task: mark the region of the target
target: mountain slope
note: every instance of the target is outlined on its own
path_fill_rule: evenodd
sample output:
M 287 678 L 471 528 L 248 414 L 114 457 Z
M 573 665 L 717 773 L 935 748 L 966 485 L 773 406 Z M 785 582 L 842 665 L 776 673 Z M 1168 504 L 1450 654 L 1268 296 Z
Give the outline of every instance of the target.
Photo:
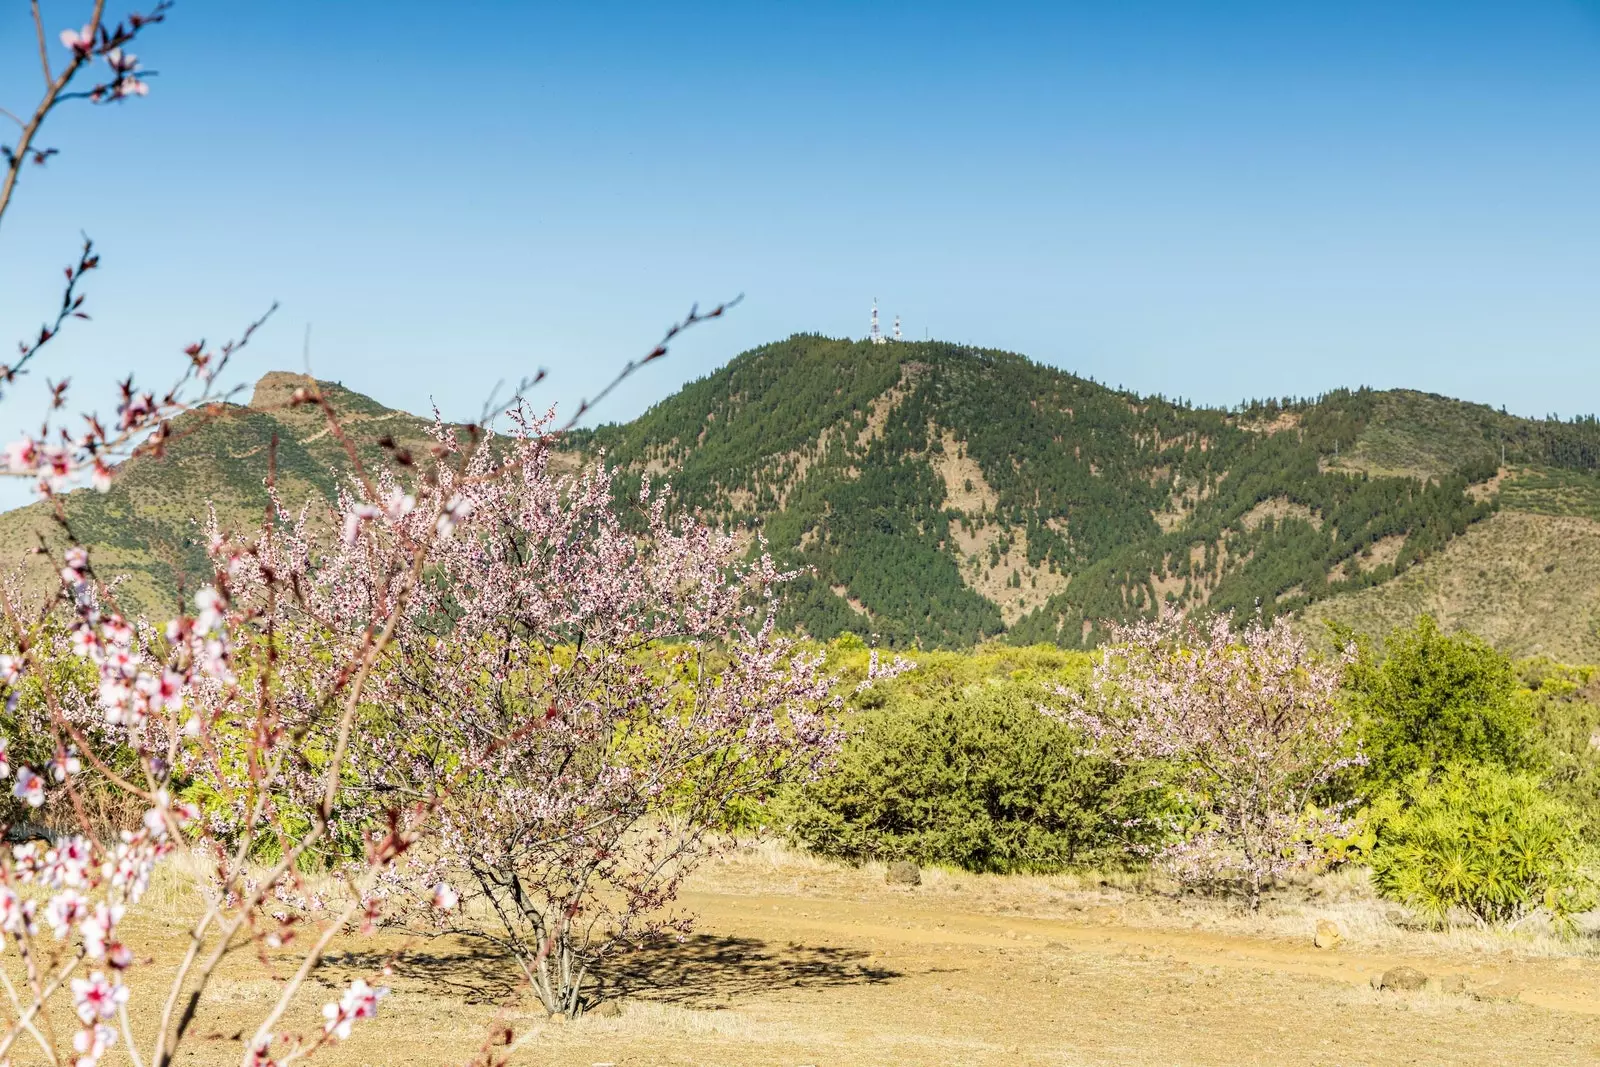
M 1105 637 L 1108 622 L 1151 612 L 1159 603 L 1342 621 L 1369 630 L 1429 608 L 1525 649 L 1586 651 L 1590 646 L 1556 630 L 1587 627 L 1585 578 L 1558 592 L 1559 610 L 1535 595 L 1548 564 L 1600 532 L 1600 427 L 1593 421 L 1521 420 L 1483 406 L 1410 391 L 1341 390 L 1310 401 L 1262 401 L 1231 412 L 1121 391 L 1006 353 L 933 342 L 874 344 L 800 335 L 747 352 L 629 422 L 572 435 L 568 447 L 618 466 L 619 501 L 634 498 L 640 478 L 669 476 L 679 500 L 729 529 L 762 536 L 781 561 L 803 571 L 788 593 L 782 624 L 822 638 L 853 630 L 892 645 L 962 645 L 992 637 L 1088 646 Z M 127 606 L 163 611 L 208 574 L 197 531 L 209 500 L 231 526 L 254 522 L 264 509 L 267 443 L 277 434 L 280 495 L 320 517 L 349 462 L 315 410 L 286 403 L 300 377 L 273 373 L 262 380 L 250 405 L 182 423 L 165 460 L 133 460 L 108 495 L 79 492 L 65 497 L 67 515 L 105 573 L 123 573 Z M 425 439 L 428 423 L 323 382 L 365 458 L 380 459 L 383 434 L 411 446 Z M 50 583 L 54 559 L 27 554 L 39 536 L 58 551 L 63 537 L 40 505 L 0 516 L 0 551 L 27 564 L 35 586 Z
M 171 613 L 181 590 L 192 591 L 211 578 L 201 530 L 211 506 L 226 528 L 237 529 L 259 522 L 267 505 L 266 484 L 270 446 L 276 436 L 276 484 L 281 501 L 293 511 L 310 504 L 313 523 L 322 518 L 342 476 L 349 470 L 348 452 L 330 433 L 320 408 L 290 403 L 294 390 L 310 380 L 297 374 L 269 373 L 257 383 L 249 406 L 222 405 L 213 414 L 188 414 L 174 420 L 172 436 L 161 457 L 135 457 L 124 464 L 108 493 L 77 490 L 60 498 L 72 535 L 92 549 L 92 560 L 101 576 L 118 577 L 117 602 L 127 612 Z M 24 588 L 33 594 L 51 592 L 67 537 L 47 502 L 0 514 L 0 565 L 21 568 Z M 317 385 L 339 413 L 346 434 L 365 464 L 382 461 L 379 439 L 388 434 L 401 446 L 423 445 L 430 422 L 388 408 L 336 384 L 324 382 Z
M 1313 402 L 1269 402 L 1230 413 L 1117 391 L 1011 354 L 935 343 L 863 344 L 803 335 L 744 354 L 627 425 L 602 428 L 589 441 L 635 473 L 673 470 L 679 494 L 731 526 L 760 527 L 786 561 L 807 568 L 785 621 L 822 637 L 846 629 L 874 632 L 889 643 L 959 644 L 1006 632 L 1016 639 L 1090 645 L 1105 635 L 1104 621 L 1150 611 L 1158 601 L 1239 611 L 1298 611 L 1312 603 L 1386 583 L 1494 511 L 1494 493 L 1484 489 L 1501 457 L 1590 470 L 1600 456 L 1595 423 L 1532 422 L 1426 393 L 1339 391 Z

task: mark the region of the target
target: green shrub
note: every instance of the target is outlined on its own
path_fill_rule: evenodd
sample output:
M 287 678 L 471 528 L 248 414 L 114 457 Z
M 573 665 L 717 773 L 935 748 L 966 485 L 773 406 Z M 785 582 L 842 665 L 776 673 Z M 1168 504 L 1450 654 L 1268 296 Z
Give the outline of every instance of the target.
M 1446 635 L 1425 615 L 1412 628 L 1395 630 L 1386 640 L 1381 660 L 1366 650 L 1350 671 L 1348 683 L 1362 727 L 1369 788 L 1376 793 L 1403 780 L 1420 769 L 1460 762 L 1492 765 L 1513 771 L 1528 769 L 1538 760 L 1530 705 L 1508 658 L 1471 634 Z
M 1600 725 L 1600 704 L 1595 703 L 1593 695 L 1597 672 L 1593 667 L 1566 667 L 1544 658 L 1519 663 L 1519 674 L 1529 688 L 1535 735 L 1540 746 L 1539 761 L 1548 793 L 1572 807 L 1582 818 L 1590 840 L 1600 837 Z
M 1376 836 L 1371 857 L 1375 884 L 1382 894 L 1414 908 L 1433 923 L 1443 923 L 1452 911 L 1461 910 L 1483 923 L 1513 922 L 1540 911 L 1559 925 L 1568 925 L 1572 915 L 1593 907 L 1598 896 L 1576 816 L 1568 806 L 1550 797 L 1536 776 L 1485 765 L 1456 764 L 1435 775 L 1420 770 L 1378 801 L 1369 813 Z
M 932 696 L 903 696 L 859 715 L 854 732 L 831 773 L 788 797 L 777 812 L 795 839 L 817 853 L 848 858 L 911 859 L 991 872 L 1060 870 L 1071 865 L 1112 861 L 1125 857 L 1127 844 L 1155 836 L 1158 823 L 1151 818 L 1165 794 L 1148 779 L 1083 753 L 1084 740 L 1076 731 L 1037 712 L 1031 685 L 994 681 Z

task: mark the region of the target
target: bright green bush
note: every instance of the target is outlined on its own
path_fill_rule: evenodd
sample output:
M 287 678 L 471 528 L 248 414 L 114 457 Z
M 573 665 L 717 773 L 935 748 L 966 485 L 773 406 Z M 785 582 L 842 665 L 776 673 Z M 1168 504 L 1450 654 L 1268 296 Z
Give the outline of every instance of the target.
M 1122 771 L 1109 762 L 1083 753 L 1084 740 L 1076 731 L 1038 712 L 1030 685 L 995 681 L 933 695 L 901 695 L 861 714 L 835 768 L 820 780 L 789 796 L 777 812 L 795 839 L 817 853 L 847 858 L 905 858 L 981 871 L 1053 871 L 1077 864 L 1112 862 L 1126 857 L 1128 844 L 1153 838 L 1162 824 L 1153 818 L 1166 793 L 1150 785 L 1150 775 Z
M 1514 922 L 1540 911 L 1562 926 L 1574 915 L 1596 905 L 1596 887 L 1576 814 L 1566 805 L 1550 797 L 1535 775 L 1509 772 L 1491 765 L 1455 764 L 1436 775 L 1419 770 L 1379 800 L 1369 812 L 1375 837 L 1371 858 L 1375 885 L 1383 895 L 1411 906 L 1432 922 L 1443 923 L 1453 911 L 1463 911 L 1482 923 Z
M 1595 702 L 1596 667 L 1566 667 L 1545 658 L 1519 663 L 1519 673 L 1529 692 L 1536 736 L 1540 749 L 1539 761 L 1548 793 L 1575 809 L 1582 818 L 1591 842 L 1600 837 L 1600 727 L 1600 705 Z
M 1445 635 L 1431 617 L 1423 616 L 1412 628 L 1395 630 L 1386 638 L 1381 659 L 1366 650 L 1349 671 L 1348 685 L 1361 723 L 1369 789 L 1375 793 L 1402 781 L 1420 769 L 1460 762 L 1491 765 L 1514 771 L 1532 768 L 1538 760 L 1531 710 L 1509 659 L 1479 638 L 1468 634 Z

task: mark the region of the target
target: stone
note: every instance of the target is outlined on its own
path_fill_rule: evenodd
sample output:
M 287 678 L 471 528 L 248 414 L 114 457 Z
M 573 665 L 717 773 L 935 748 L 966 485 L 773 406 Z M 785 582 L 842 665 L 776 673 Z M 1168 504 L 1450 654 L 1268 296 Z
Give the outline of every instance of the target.
M 1342 934 L 1337 924 L 1330 920 L 1321 919 L 1316 922 L 1314 936 L 1314 947 L 1326 950 L 1335 948 L 1342 941 Z
M 1465 975 L 1457 974 L 1451 974 L 1438 977 L 1429 981 L 1429 988 L 1440 993 L 1451 995 L 1470 995 L 1472 991 L 1469 980 Z
M 901 860 L 890 862 L 887 867 L 885 877 L 886 883 L 891 884 L 914 886 L 920 885 L 921 881 L 920 869 L 916 863 L 908 861 Z
M 1383 972 L 1378 988 L 1391 991 L 1414 992 L 1424 988 L 1428 980 L 1425 974 L 1409 966 L 1399 966 Z
M 622 1001 L 615 999 L 610 999 L 602 1002 L 590 1010 L 589 1014 L 602 1018 L 613 1018 L 620 1017 L 623 1013 Z

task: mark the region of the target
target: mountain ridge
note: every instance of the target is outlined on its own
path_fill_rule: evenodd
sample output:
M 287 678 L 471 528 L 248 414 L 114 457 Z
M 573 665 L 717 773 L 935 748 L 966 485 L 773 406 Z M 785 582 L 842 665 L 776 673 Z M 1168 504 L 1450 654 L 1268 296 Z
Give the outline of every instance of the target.
M 1594 539 L 1600 573 L 1600 429 L 1593 420 L 1523 420 L 1488 407 L 1412 390 L 1341 389 L 1313 399 L 1259 401 L 1224 410 L 1115 389 L 1012 353 L 932 341 L 877 344 L 802 334 L 745 352 L 632 419 L 571 434 L 565 448 L 617 465 L 619 498 L 635 490 L 641 477 L 669 476 L 678 499 L 729 530 L 762 535 L 781 561 L 802 570 L 784 609 L 783 625 L 823 638 L 851 629 L 890 645 L 952 646 L 999 638 L 1087 647 L 1106 637 L 1108 623 L 1150 612 L 1161 604 L 1362 623 L 1427 610 L 1455 580 L 1404 586 L 1396 580 L 1422 564 L 1448 569 L 1463 552 L 1483 571 L 1501 534 L 1562 521 L 1560 538 Z M 255 521 L 265 504 L 265 442 L 279 436 L 279 490 L 293 507 L 328 500 L 349 462 L 314 408 L 289 403 L 303 376 L 270 371 L 250 400 L 176 436 L 165 459 L 131 462 L 108 494 L 71 493 L 62 499 L 76 529 L 142 608 L 166 607 L 205 573 L 193 522 L 211 499 L 225 523 Z M 430 423 L 332 383 L 318 383 L 342 413 L 354 448 L 377 463 L 382 436 L 420 444 Z M 0 543 L 8 557 L 50 531 L 37 505 L 0 516 Z M 1561 641 L 1539 638 L 1521 622 L 1499 628 L 1529 644 L 1600 659 L 1600 636 Z M 1502 509 L 1517 512 L 1520 524 L 1489 521 Z M 1484 620 L 1481 602 L 1463 616 Z

